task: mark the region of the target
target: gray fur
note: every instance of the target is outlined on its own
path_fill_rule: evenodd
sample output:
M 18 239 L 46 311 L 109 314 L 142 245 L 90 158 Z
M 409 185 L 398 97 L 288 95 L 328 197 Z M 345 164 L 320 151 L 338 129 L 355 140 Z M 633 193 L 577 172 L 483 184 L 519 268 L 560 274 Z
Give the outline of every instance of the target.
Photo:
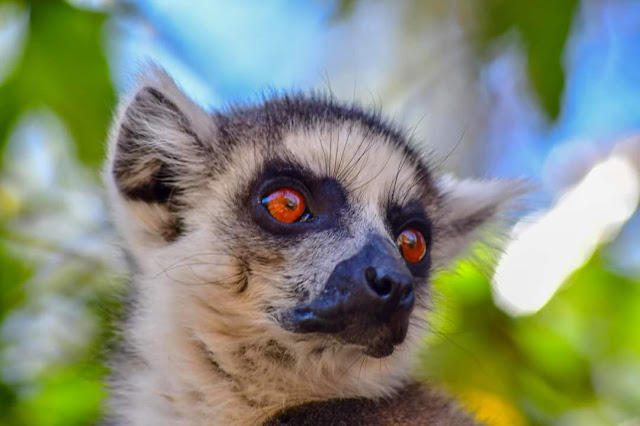
M 133 95 L 123 101 L 111 133 L 105 178 L 116 224 L 138 271 L 133 283 L 137 297 L 134 309 L 122 330 L 130 355 L 117 365 L 109 408 L 123 424 L 145 425 L 259 424 L 287 407 L 346 398 L 373 404 L 407 392 L 409 367 L 428 305 L 430 270 L 443 267 L 462 252 L 481 226 L 495 218 L 520 190 L 518 185 L 499 181 L 471 182 L 433 176 L 430 166 L 403 133 L 375 115 L 319 97 L 279 96 L 254 106 L 232 108 L 224 112 L 208 113 L 188 99 L 165 73 L 156 69 L 141 80 Z M 303 335 L 285 331 L 279 322 L 281 312 L 320 293 L 334 265 L 361 249 L 366 232 L 374 232 L 393 240 L 385 214 L 391 206 L 418 205 L 432 221 L 431 264 L 416 284 L 417 300 L 407 338 L 389 357 L 369 363 L 361 347 L 344 344 L 327 336 Z M 251 215 L 252 189 L 273 164 L 284 164 L 316 179 L 329 179 L 338 184 L 346 201 L 337 222 L 314 232 L 281 238 L 260 228 Z M 427 399 L 434 412 L 416 411 L 416 415 L 464 418 L 439 397 Z M 380 403 L 386 409 L 403 404 Z

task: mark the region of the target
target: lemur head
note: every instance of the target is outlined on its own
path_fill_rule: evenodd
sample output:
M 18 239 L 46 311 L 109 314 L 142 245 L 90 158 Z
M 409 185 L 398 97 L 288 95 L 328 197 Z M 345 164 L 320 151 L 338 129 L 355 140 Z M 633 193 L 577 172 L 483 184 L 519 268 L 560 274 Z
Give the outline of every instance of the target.
M 382 360 L 384 369 L 375 364 L 379 379 L 386 374 L 396 375 L 416 337 L 430 300 L 429 274 L 459 253 L 483 224 L 495 217 L 520 189 L 514 183 L 499 181 L 458 181 L 437 175 L 402 132 L 358 108 L 317 97 L 279 96 L 259 104 L 210 114 L 188 99 L 164 73 L 157 71 L 142 81 L 134 95 L 124 102 L 112 133 L 107 177 L 117 222 L 136 263 L 140 280 L 139 316 L 147 316 L 148 340 L 160 339 L 157 329 L 169 335 L 181 334 L 204 349 L 228 375 L 240 374 L 239 360 L 251 358 L 250 368 L 259 368 L 255 359 L 263 356 L 270 372 L 280 365 L 309 381 L 333 374 L 333 381 L 353 362 L 366 357 Z

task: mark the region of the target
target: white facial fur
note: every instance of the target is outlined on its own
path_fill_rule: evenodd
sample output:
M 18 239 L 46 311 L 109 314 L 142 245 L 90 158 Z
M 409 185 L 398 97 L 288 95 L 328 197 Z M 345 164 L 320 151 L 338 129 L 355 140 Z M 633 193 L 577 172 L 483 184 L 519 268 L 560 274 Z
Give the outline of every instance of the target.
M 302 402 L 340 397 L 378 397 L 391 394 L 407 380 L 411 357 L 418 342 L 429 301 L 428 279 L 416 284 L 416 302 L 407 338 L 388 358 L 376 359 L 363 355 L 362 348 L 341 344 L 331 337 L 287 332 L 278 323 L 278 313 L 320 292 L 336 264 L 358 252 L 370 231 L 395 240 L 385 219 L 385 204 L 418 199 L 432 224 L 431 269 L 442 267 L 462 252 L 482 225 L 496 218 L 508 202 L 521 192 L 521 186 L 501 181 L 477 182 L 433 177 L 415 151 L 398 142 L 401 135 L 368 115 L 330 117 L 321 113 L 336 106 L 317 100 L 304 114 L 305 124 L 291 125 L 282 106 L 256 107 L 210 115 L 187 98 L 163 72 L 156 70 L 141 81 L 135 95 L 123 102 L 111 134 L 105 177 L 117 225 L 136 266 L 133 307 L 122 333 L 130 352 L 116 368 L 112 403 L 115 414 L 131 424 L 257 424 L 282 408 Z M 247 196 L 264 165 L 275 159 L 302 166 L 309 174 L 336 179 L 344 188 L 348 207 L 343 213 L 339 229 L 328 228 L 286 241 L 269 235 L 244 212 L 254 200 Z M 160 175 L 166 185 L 147 191 Z M 287 105 L 295 110 L 299 98 Z

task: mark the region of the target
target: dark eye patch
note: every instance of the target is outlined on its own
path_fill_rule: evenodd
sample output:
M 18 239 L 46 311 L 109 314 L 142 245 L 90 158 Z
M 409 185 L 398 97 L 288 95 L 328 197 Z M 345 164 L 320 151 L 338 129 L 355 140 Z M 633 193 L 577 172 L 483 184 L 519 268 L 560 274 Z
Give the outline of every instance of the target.
M 392 202 L 388 203 L 385 208 L 386 218 L 387 224 L 391 233 L 391 237 L 395 240 L 402 231 L 411 228 L 418 230 L 425 237 L 427 248 L 427 254 L 420 262 L 414 263 L 409 263 L 408 266 L 412 272 L 417 277 L 426 277 L 430 264 L 430 258 L 429 254 L 432 241 L 432 225 L 424 209 L 422 202 L 418 200 L 411 200 L 403 205 Z
M 338 226 L 340 214 L 348 202 L 343 188 L 335 179 L 316 175 L 301 165 L 293 162 L 282 160 L 272 160 L 264 165 L 263 169 L 255 178 L 249 189 L 249 197 L 246 201 L 244 207 L 249 209 L 253 220 L 263 229 L 276 236 L 291 236 L 309 232 L 323 230 Z M 301 193 L 304 197 L 313 220 L 290 223 L 283 223 L 276 220 L 271 216 L 264 206 L 263 200 L 269 193 L 284 187 L 290 187 Z

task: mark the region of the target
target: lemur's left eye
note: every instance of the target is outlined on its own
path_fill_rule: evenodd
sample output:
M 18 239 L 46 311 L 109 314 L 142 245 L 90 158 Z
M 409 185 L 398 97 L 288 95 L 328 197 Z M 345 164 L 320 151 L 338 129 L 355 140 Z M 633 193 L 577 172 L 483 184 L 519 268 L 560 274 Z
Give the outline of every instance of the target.
M 425 256 L 427 247 L 426 240 L 421 232 L 413 228 L 407 228 L 397 237 L 397 244 L 400 251 L 405 260 L 410 263 L 416 263 L 421 261 Z
M 305 215 L 306 209 L 306 203 L 304 198 L 300 192 L 292 188 L 285 187 L 274 191 L 260 201 L 267 209 L 273 218 L 284 223 L 292 223 L 303 219 L 309 215 Z

